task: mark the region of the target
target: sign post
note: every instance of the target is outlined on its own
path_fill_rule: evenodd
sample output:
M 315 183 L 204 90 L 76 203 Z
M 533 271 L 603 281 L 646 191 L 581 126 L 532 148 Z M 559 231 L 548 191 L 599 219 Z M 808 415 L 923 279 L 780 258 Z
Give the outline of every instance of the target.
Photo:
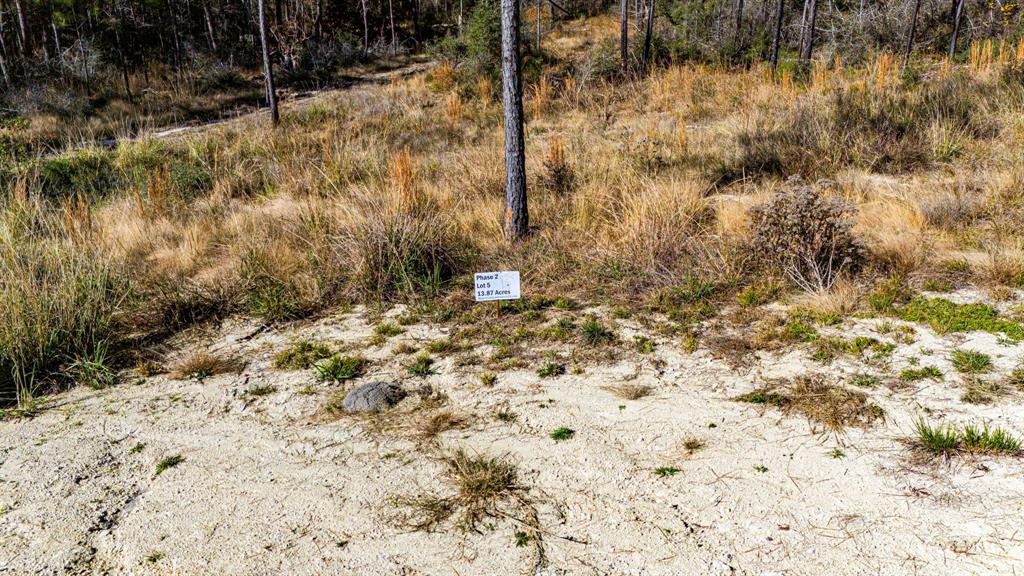
M 516 271 L 501 271 L 497 272 L 474 273 L 475 301 L 483 302 L 521 299 L 520 280 L 520 273 Z

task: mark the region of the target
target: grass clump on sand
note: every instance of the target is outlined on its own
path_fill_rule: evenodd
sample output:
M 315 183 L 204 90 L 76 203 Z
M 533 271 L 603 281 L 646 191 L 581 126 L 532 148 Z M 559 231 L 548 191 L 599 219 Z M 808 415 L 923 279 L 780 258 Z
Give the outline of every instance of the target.
M 960 453 L 995 455 L 1020 455 L 1022 444 L 1021 440 L 1002 428 L 989 429 L 988 425 L 980 426 L 969 424 L 959 428 L 952 425 L 930 425 L 922 417 L 915 425 L 915 436 L 911 442 L 914 448 L 933 457 L 947 458 Z
M 788 414 L 794 412 L 804 415 L 810 420 L 822 424 L 830 431 L 839 431 L 848 426 L 866 427 L 884 417 L 884 411 L 878 406 L 869 402 L 865 393 L 829 384 L 816 376 L 803 376 L 784 386 L 771 385 L 734 398 L 738 401 L 775 407 Z
M 459 516 L 457 526 L 464 530 L 473 530 L 484 518 L 499 518 L 507 515 L 504 509 L 515 504 L 525 504 L 522 495 L 526 488 L 519 484 L 517 470 L 513 463 L 506 459 L 470 454 L 460 449 L 443 460 L 454 494 L 447 496 L 426 495 L 413 497 L 395 498 L 396 504 L 410 508 L 414 511 L 406 524 L 417 530 L 431 530 L 455 515 Z
M 317 379 L 322 382 L 335 383 L 339 383 L 354 379 L 362 375 L 369 363 L 367 359 L 360 356 L 349 356 L 335 355 L 322 362 L 315 365 Z
M 179 454 L 167 457 L 161 460 L 156 466 L 155 475 L 158 476 L 167 470 L 180 464 L 185 461 L 184 457 Z
M 977 374 L 986 372 L 991 368 L 992 364 L 991 358 L 987 354 L 972 350 L 957 349 L 952 351 L 951 356 L 951 361 L 953 365 L 959 372 L 967 374 Z
M 332 356 L 331 350 L 325 345 L 307 340 L 300 340 L 275 355 L 273 362 L 273 367 L 279 369 L 301 370 L 310 368 L 318 362 Z
M 938 368 L 931 366 L 919 368 L 907 368 L 900 372 L 899 379 L 905 382 L 915 382 L 927 379 L 938 380 L 943 380 L 943 374 Z
M 237 372 L 239 368 L 238 362 L 233 358 L 210 353 L 206 351 L 200 351 L 187 356 L 177 364 L 171 374 L 173 379 L 202 381 L 210 377 L 221 374 Z
M 981 331 L 992 333 L 1001 333 L 1012 340 L 1017 341 L 1024 339 L 1024 327 L 1015 322 L 1000 318 L 997 311 L 991 306 L 979 303 L 969 304 L 957 304 L 945 299 L 917 297 L 913 299 L 899 311 L 899 317 L 906 321 L 927 323 L 937 333 Z

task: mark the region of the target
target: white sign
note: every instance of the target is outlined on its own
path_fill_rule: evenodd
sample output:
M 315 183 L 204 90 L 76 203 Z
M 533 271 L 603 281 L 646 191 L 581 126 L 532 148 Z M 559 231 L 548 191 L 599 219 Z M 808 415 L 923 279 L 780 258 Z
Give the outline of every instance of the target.
M 475 273 L 474 277 L 475 289 L 475 300 L 479 302 L 490 301 L 519 299 L 521 295 L 520 286 L 520 273 L 516 271 L 502 271 L 500 272 L 493 272 Z

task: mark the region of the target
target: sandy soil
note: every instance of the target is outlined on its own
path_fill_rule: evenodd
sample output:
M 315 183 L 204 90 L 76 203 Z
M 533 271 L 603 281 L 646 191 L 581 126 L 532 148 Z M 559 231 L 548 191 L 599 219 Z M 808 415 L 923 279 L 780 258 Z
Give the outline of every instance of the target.
M 273 370 L 271 357 L 298 336 L 358 345 L 373 332 L 359 310 L 309 324 L 259 332 L 255 324 L 235 320 L 170 354 L 204 348 L 246 359 L 244 371 L 193 382 L 160 375 L 98 391 L 79 388 L 52 398 L 50 407 L 32 419 L 0 421 L 0 574 L 222 574 L 255 575 L 558 574 L 672 575 L 725 574 L 1014 574 L 1024 572 L 1023 462 L 1007 457 L 960 459 L 937 465 L 914 464 L 904 443 L 916 419 L 988 422 L 1024 435 L 1024 414 L 1017 393 L 985 406 L 965 404 L 947 353 L 956 346 L 992 353 L 999 377 L 1017 365 L 1024 349 L 983 333 L 939 336 L 918 325 L 916 343 L 899 346 L 884 374 L 896 374 L 913 356 L 948 373 L 945 381 L 871 388 L 868 394 L 887 411 L 885 424 L 828 435 L 804 419 L 730 400 L 771 378 L 811 371 L 837 378 L 865 368 L 847 359 L 822 367 L 803 349 L 761 354 L 746 367 L 733 367 L 704 348 L 688 354 L 679 343 L 658 337 L 654 355 L 627 354 L 613 364 L 587 366 L 583 373 L 542 380 L 533 367 L 499 374 L 494 387 L 479 384 L 480 367 L 457 367 L 454 358 L 439 359 L 436 376 L 410 378 L 391 349 L 400 342 L 423 343 L 444 337 L 446 327 L 419 324 L 364 353 L 375 361 L 370 373 L 345 387 L 317 383 L 311 371 Z M 452 490 L 439 457 L 459 447 L 513 460 L 541 524 L 542 562 L 534 545 L 516 546 L 517 520 L 500 516 L 467 533 L 447 523 L 433 532 L 414 532 L 402 523 L 408 512 L 393 498 Z M 468 418 L 467 426 L 424 441 L 410 431 L 429 413 L 415 394 L 382 418 L 327 417 L 321 406 L 345 388 L 379 379 L 403 380 L 411 389 L 426 384 L 450 397 L 446 407 Z M 604 387 L 625 382 L 650 385 L 654 393 L 638 400 L 622 400 Z M 872 335 L 880 320 L 850 320 L 836 330 L 844 335 Z M 628 341 L 640 326 L 629 320 L 616 322 L 620 337 Z M 576 431 L 572 439 L 556 443 L 548 434 L 563 425 Z M 157 475 L 157 462 L 179 453 L 185 460 Z M 690 455 L 682 444 L 695 437 L 707 445 Z M 266 384 L 277 390 L 256 398 L 245 391 Z M 494 418 L 501 409 L 518 415 L 513 423 Z M 654 474 L 659 465 L 679 468 L 671 477 Z

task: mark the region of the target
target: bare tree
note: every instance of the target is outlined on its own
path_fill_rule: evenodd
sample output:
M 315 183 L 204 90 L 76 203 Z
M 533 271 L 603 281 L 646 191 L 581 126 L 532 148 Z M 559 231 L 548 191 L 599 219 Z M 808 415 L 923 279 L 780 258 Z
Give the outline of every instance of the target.
M 628 73 L 628 60 L 629 56 L 628 43 L 628 22 L 629 0 L 620 0 L 620 42 L 621 66 L 623 74 Z
M 266 93 L 270 109 L 272 125 L 276 126 L 279 122 L 279 113 L 276 93 L 274 85 L 272 65 L 267 37 L 264 0 L 258 0 L 258 19 L 263 62 Z
M 744 7 L 744 0 L 737 0 L 736 5 L 736 12 L 735 33 L 737 38 L 739 38 L 741 33 L 743 13 Z
M 367 7 L 366 0 L 361 0 L 363 31 L 364 32 L 363 39 L 363 56 L 364 58 L 368 56 L 369 48 L 369 32 L 367 14 Z
M 770 59 L 773 72 L 777 69 L 781 38 L 781 34 L 784 15 L 784 0 L 779 0 L 777 10 L 775 27 Z
M 526 185 L 525 164 L 525 145 L 524 141 L 521 66 L 519 48 L 520 43 L 519 20 L 519 0 L 501 0 L 501 45 L 503 89 L 505 165 L 506 174 L 504 228 L 505 238 L 511 241 L 518 241 L 527 235 L 529 226 Z

